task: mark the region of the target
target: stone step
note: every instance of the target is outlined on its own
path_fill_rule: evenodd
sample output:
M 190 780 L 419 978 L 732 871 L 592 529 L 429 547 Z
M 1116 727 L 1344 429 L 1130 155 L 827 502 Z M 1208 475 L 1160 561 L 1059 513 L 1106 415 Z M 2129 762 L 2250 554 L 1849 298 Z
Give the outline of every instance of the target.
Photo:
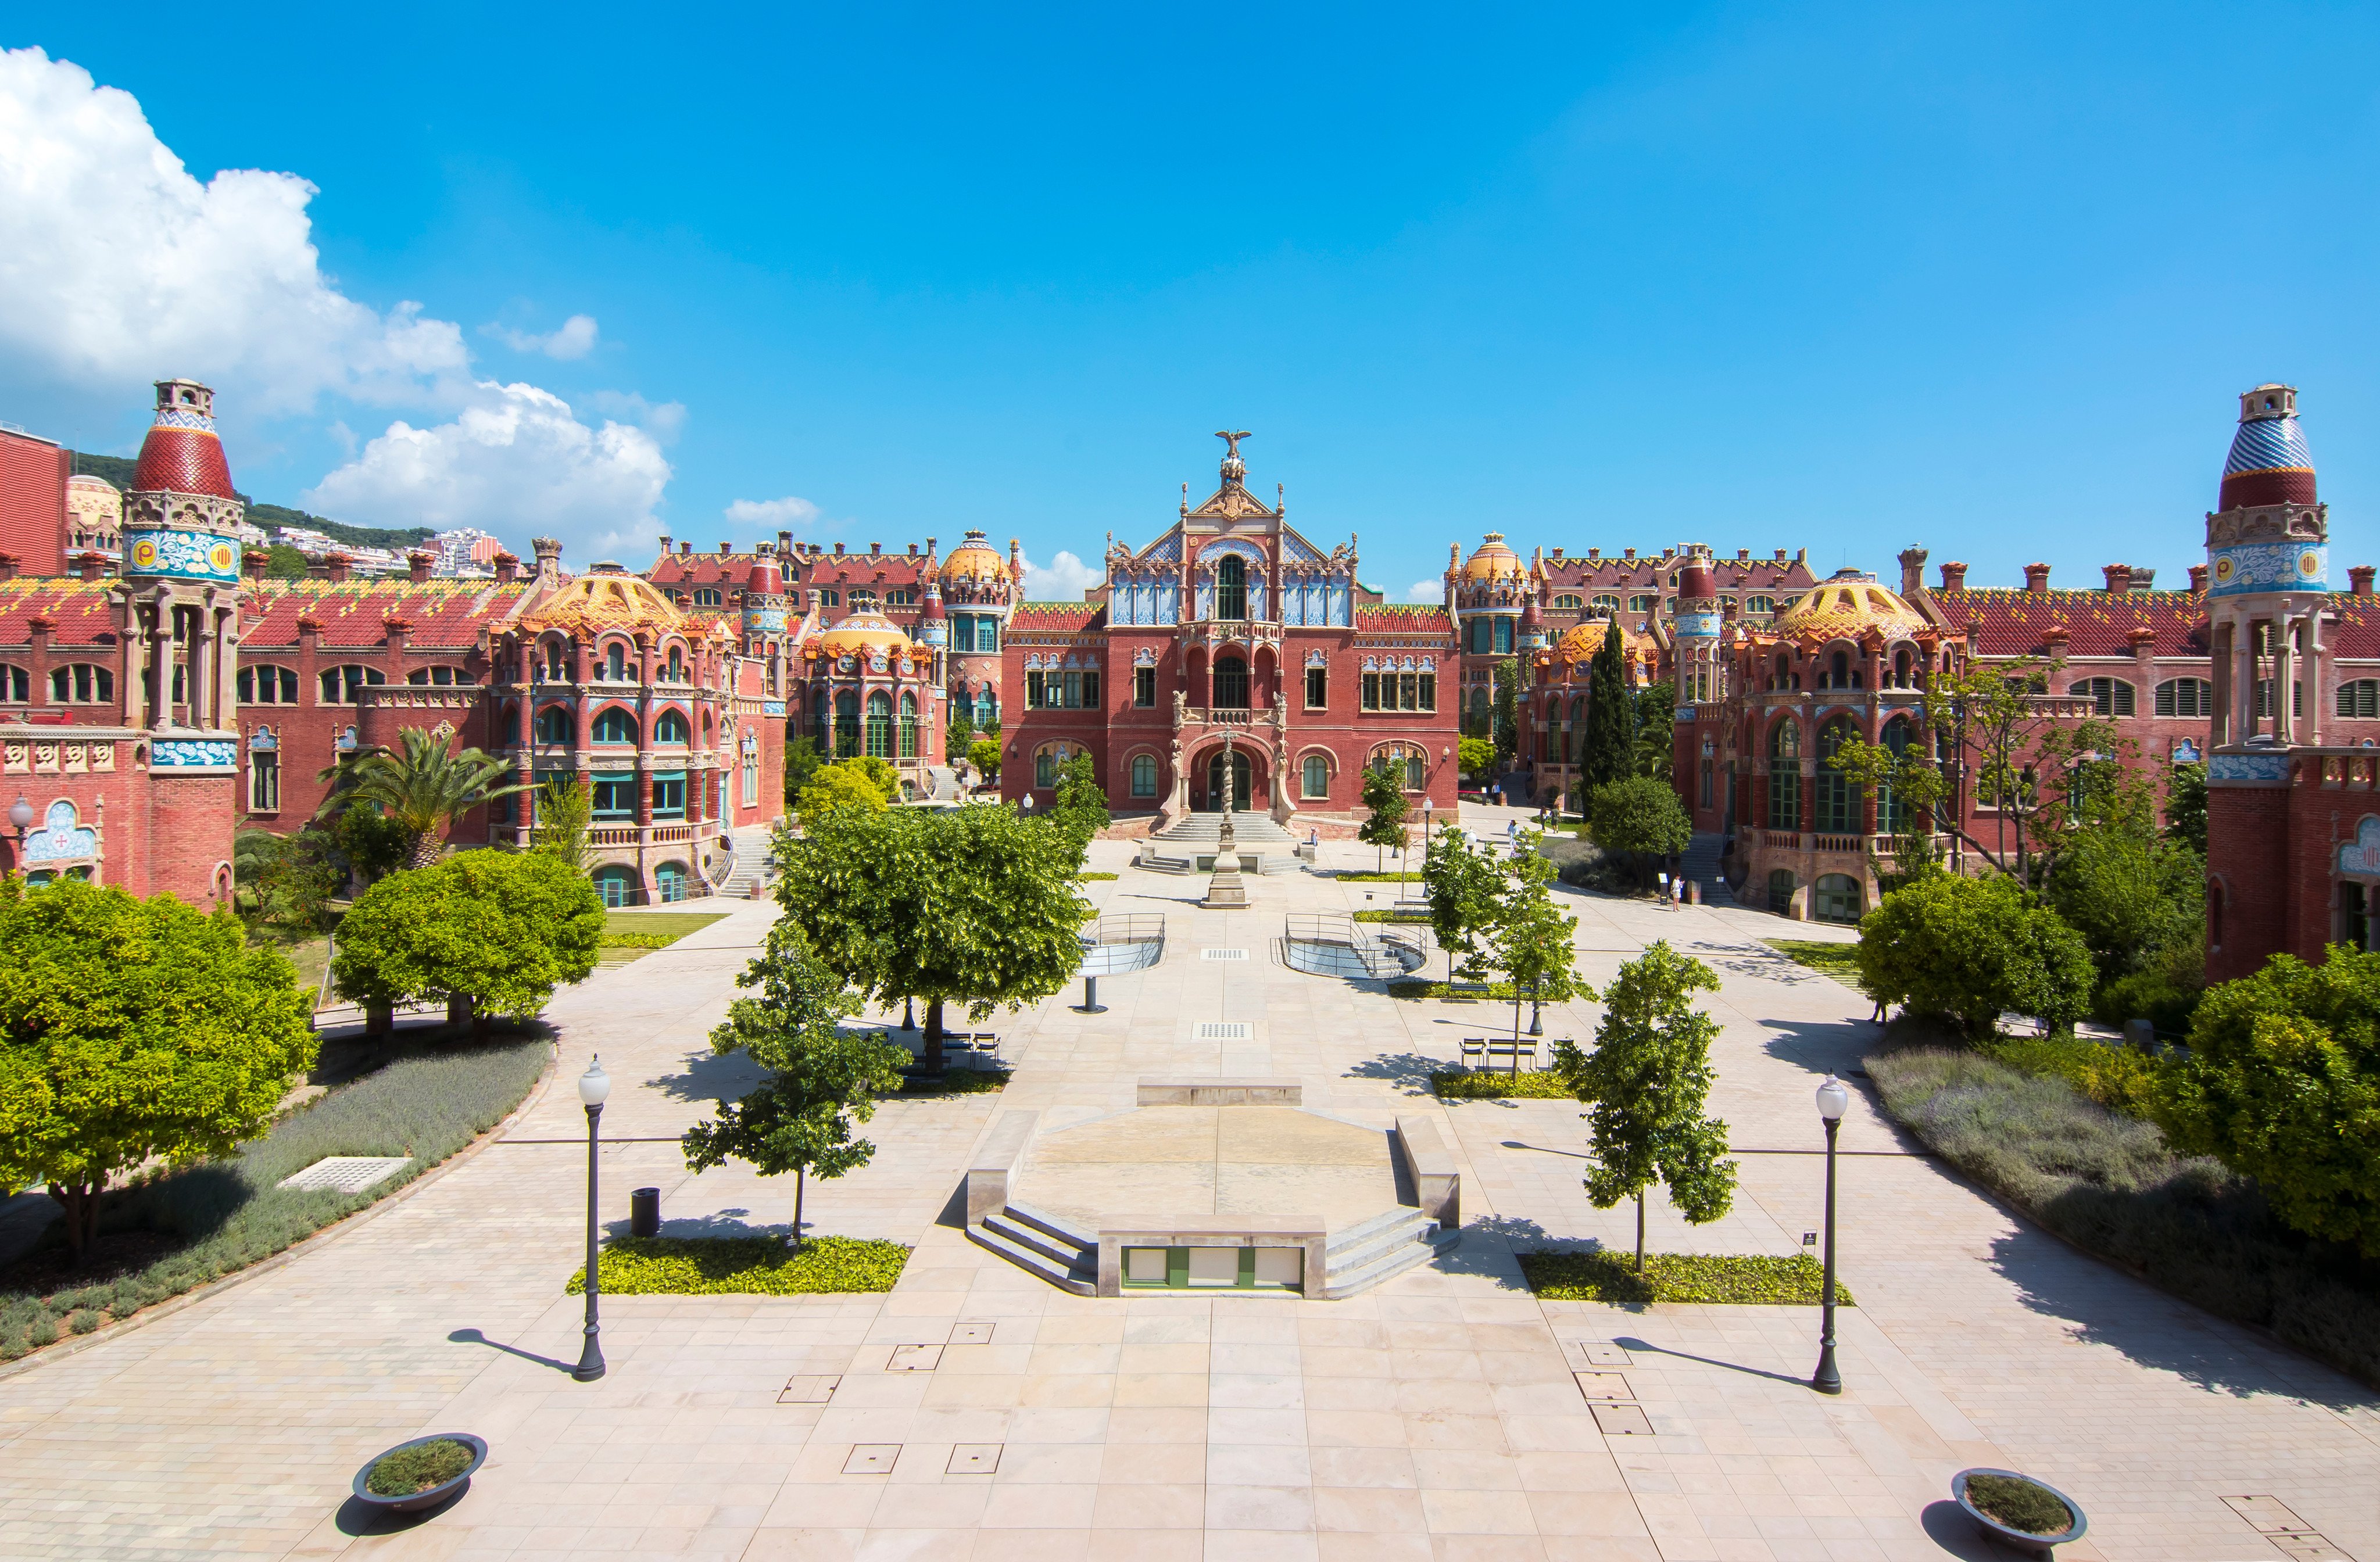
M 1062 1217 L 1011 1198 L 1005 1205 L 1002 1212 L 1011 1219 L 1079 1249 L 1095 1250 L 1098 1240 L 1096 1232 L 1086 1229 Z
M 1329 1237 L 1325 1254 L 1335 1263 L 1343 1253 L 1369 1241 L 1382 1233 L 1400 1228 L 1408 1228 L 1426 1219 L 1421 1211 L 1412 1206 L 1399 1206 L 1339 1231 Z
M 1023 1222 L 1017 1221 L 1003 1209 L 988 1214 L 981 1224 L 1008 1241 L 1037 1255 L 1061 1269 L 1070 1271 L 1082 1266 L 1086 1251 L 1081 1245 L 1053 1238 Z
M 1326 1252 L 1326 1272 L 1333 1278 L 1364 1271 L 1383 1258 L 1417 1242 L 1427 1242 L 1436 1224 L 1415 1209 L 1401 1212 L 1405 1217 L 1383 1224 L 1366 1222 L 1376 1229 L 1344 1242 L 1334 1242 Z
M 1321 1294 L 1324 1299 L 1338 1300 L 1361 1293 L 1398 1275 L 1427 1263 L 1460 1241 L 1460 1232 L 1439 1232 L 1432 1221 L 1427 1230 L 1390 1245 L 1358 1267 L 1348 1269 L 1333 1266 L 1327 1271 Z
M 989 1222 L 966 1227 L 967 1239 L 1062 1289 L 1079 1295 L 1096 1295 L 1096 1269 L 1080 1270 L 1061 1264 L 990 1228 Z

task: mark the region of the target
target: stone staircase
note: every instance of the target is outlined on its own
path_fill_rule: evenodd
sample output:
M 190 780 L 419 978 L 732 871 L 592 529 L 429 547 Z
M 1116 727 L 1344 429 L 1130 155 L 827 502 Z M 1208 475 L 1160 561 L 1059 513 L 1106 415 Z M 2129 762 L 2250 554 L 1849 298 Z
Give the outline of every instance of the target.
M 1460 1233 L 1442 1230 L 1438 1223 L 1415 1207 L 1399 1207 L 1332 1235 L 1327 1244 L 1324 1280 L 1319 1295 L 1331 1301 L 1355 1295 L 1396 1276 L 1430 1261 L 1460 1241 Z
M 1213 856 L 1219 849 L 1222 815 L 1219 812 L 1191 813 L 1166 830 L 1149 838 L 1140 866 L 1173 872 L 1196 872 L 1198 858 Z M 1242 859 L 1244 872 L 1283 874 L 1299 871 L 1298 839 L 1261 812 L 1233 812 L 1232 817 L 1235 850 Z
M 1718 832 L 1695 832 L 1681 860 L 1680 873 L 1689 883 L 1700 885 L 1705 904 L 1732 904 L 1733 897 L 1720 871 L 1720 850 L 1723 838 Z
M 1096 1295 L 1097 1269 L 1097 1237 L 1059 1218 L 1012 1200 L 965 1229 L 968 1240 L 1062 1289 L 1079 1295 Z

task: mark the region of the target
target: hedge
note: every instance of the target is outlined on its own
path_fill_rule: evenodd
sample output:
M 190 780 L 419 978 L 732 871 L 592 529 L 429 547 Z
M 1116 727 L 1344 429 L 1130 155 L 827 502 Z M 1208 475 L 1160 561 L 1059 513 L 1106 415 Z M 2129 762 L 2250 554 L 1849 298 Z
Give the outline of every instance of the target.
M 600 1253 L 598 1263 L 601 1291 L 612 1295 L 668 1294 L 673 1295 L 869 1293 L 890 1291 L 898 1280 L 911 1249 L 897 1242 L 829 1236 L 810 1238 L 796 1249 L 774 1235 L 739 1238 L 625 1238 L 613 1241 Z M 583 1294 L 586 1270 L 582 1265 L 565 1287 L 568 1295 Z
M 1805 1253 L 1788 1256 L 1665 1253 L 1646 1253 L 1644 1274 L 1638 1275 L 1632 1253 L 1605 1250 L 1581 1252 L 1536 1252 L 1518 1254 L 1524 1275 L 1540 1301 L 1596 1301 L 1611 1304 L 1688 1303 L 1818 1305 L 1823 1299 L 1824 1269 L 1819 1260 Z M 1834 1293 L 1839 1305 L 1856 1304 L 1839 1274 Z

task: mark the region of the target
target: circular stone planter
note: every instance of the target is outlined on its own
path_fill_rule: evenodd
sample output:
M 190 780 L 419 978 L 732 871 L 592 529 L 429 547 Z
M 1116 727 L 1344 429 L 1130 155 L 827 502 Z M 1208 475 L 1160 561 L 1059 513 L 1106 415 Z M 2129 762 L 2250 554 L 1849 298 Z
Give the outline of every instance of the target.
M 412 1513 L 434 1508 L 459 1493 L 486 1460 L 489 1446 L 480 1438 L 468 1433 L 431 1434 L 403 1442 L 375 1455 L 358 1469 L 353 1481 L 353 1495 L 358 1501 L 383 1513 Z M 439 1484 L 407 1495 L 392 1496 L 371 1492 L 367 1482 L 372 1467 L 390 1454 L 424 1444 L 447 1440 L 464 1445 L 472 1452 L 470 1463 L 461 1473 Z
M 2005 1470 L 1979 1467 L 1960 1471 L 1951 1482 L 1951 1495 L 1959 1507 L 1986 1536 L 2046 1559 L 2053 1556 L 2052 1547 L 2080 1540 L 2087 1532 L 2088 1520 L 2079 1504 L 2063 1493 L 2034 1477 Z M 2056 1495 L 2073 1517 L 2070 1526 L 2062 1532 L 2047 1536 L 2012 1529 L 1982 1512 L 1968 1495 L 1969 1478 L 1979 1475 L 1997 1476 L 2024 1481 Z

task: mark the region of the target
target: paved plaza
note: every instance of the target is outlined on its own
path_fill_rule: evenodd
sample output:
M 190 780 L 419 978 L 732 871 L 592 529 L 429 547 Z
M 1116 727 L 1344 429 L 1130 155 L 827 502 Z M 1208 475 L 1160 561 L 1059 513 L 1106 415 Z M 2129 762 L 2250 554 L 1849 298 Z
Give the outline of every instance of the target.
M 1246 912 L 1200 910 L 1202 882 L 1129 869 L 1129 846 L 1097 842 L 1091 866 L 1121 876 L 1085 889 L 1106 910 L 1164 913 L 1170 947 L 1160 966 L 1099 983 L 1106 1013 L 1079 1014 L 1080 988 L 991 1023 L 1017 1072 L 1003 1095 L 885 1103 L 869 1128 L 874 1164 L 808 1192 L 809 1229 L 917 1244 L 892 1293 L 846 1298 L 605 1298 L 605 1379 L 574 1383 L 581 1304 L 562 1292 L 583 1245 L 584 1119 L 569 1084 L 597 1051 L 615 1084 L 604 1117 L 604 1213 L 624 1229 L 630 1188 L 657 1184 L 675 1230 L 783 1227 L 795 1190 L 733 1167 L 689 1178 L 675 1135 L 755 1076 L 706 1044 L 774 909 L 765 902 L 558 998 L 559 1070 L 502 1138 L 258 1275 L 0 1375 L 0 1556 L 176 1557 L 972 1559 L 1612 1559 L 1809 1562 L 1993 1556 L 1946 1504 L 1951 1472 L 1979 1463 L 2032 1471 L 2078 1498 L 2093 1529 L 2066 1556 L 2199 1562 L 2340 1555 L 2380 1562 L 2380 1397 L 2079 1254 L 1961 1183 L 1888 1126 L 1863 1090 L 1843 1126 L 1842 1269 L 1861 1305 L 1842 1313 L 1842 1398 L 1811 1394 L 1815 1310 L 1539 1303 L 1520 1282 L 1513 1252 L 1557 1242 L 1633 1241 L 1633 1212 L 1587 1206 L 1578 1108 L 1561 1101 L 1436 1103 L 1426 1080 L 1472 1036 L 1511 1025 L 1509 1007 L 1392 1001 L 1378 984 L 1296 974 L 1279 960 L 1283 914 L 1387 905 L 1396 889 L 1303 875 L 1252 878 Z M 996 1111 L 1038 1107 L 1053 1124 L 1125 1109 L 1150 1075 L 1293 1076 L 1309 1109 L 1385 1129 L 1400 1112 L 1435 1118 L 1463 1176 L 1463 1241 L 1439 1260 L 1345 1302 L 1193 1293 L 1101 1300 L 1062 1293 L 965 1239 L 960 1181 Z M 1791 1253 L 1820 1222 L 1823 1157 L 1812 1089 L 1875 1036 L 1860 996 L 1761 948 L 1759 937 L 1830 935 L 1735 908 L 1664 908 L 1563 892 L 1590 981 L 1659 938 L 1708 960 L 1722 978 L 1716 1096 L 1742 1173 L 1733 1213 L 1698 1229 L 1655 1203 L 1650 1243 L 1662 1250 Z M 341 1503 L 357 1465 L 392 1442 L 434 1430 L 476 1431 L 492 1450 L 468 1494 L 425 1525 L 362 1534 Z M 2285 1504 L 2331 1548 L 2283 1551 L 2224 1500 L 2256 1495 Z M 1583 1397 L 1578 1371 L 1620 1374 L 1635 1414 Z M 1590 1036 L 1595 1009 L 1549 1009 L 1548 1035 Z M 1325 844 L 1324 866 L 1371 867 L 1370 849 Z M 1211 1020 L 1246 1022 L 1247 1040 L 1196 1040 Z

